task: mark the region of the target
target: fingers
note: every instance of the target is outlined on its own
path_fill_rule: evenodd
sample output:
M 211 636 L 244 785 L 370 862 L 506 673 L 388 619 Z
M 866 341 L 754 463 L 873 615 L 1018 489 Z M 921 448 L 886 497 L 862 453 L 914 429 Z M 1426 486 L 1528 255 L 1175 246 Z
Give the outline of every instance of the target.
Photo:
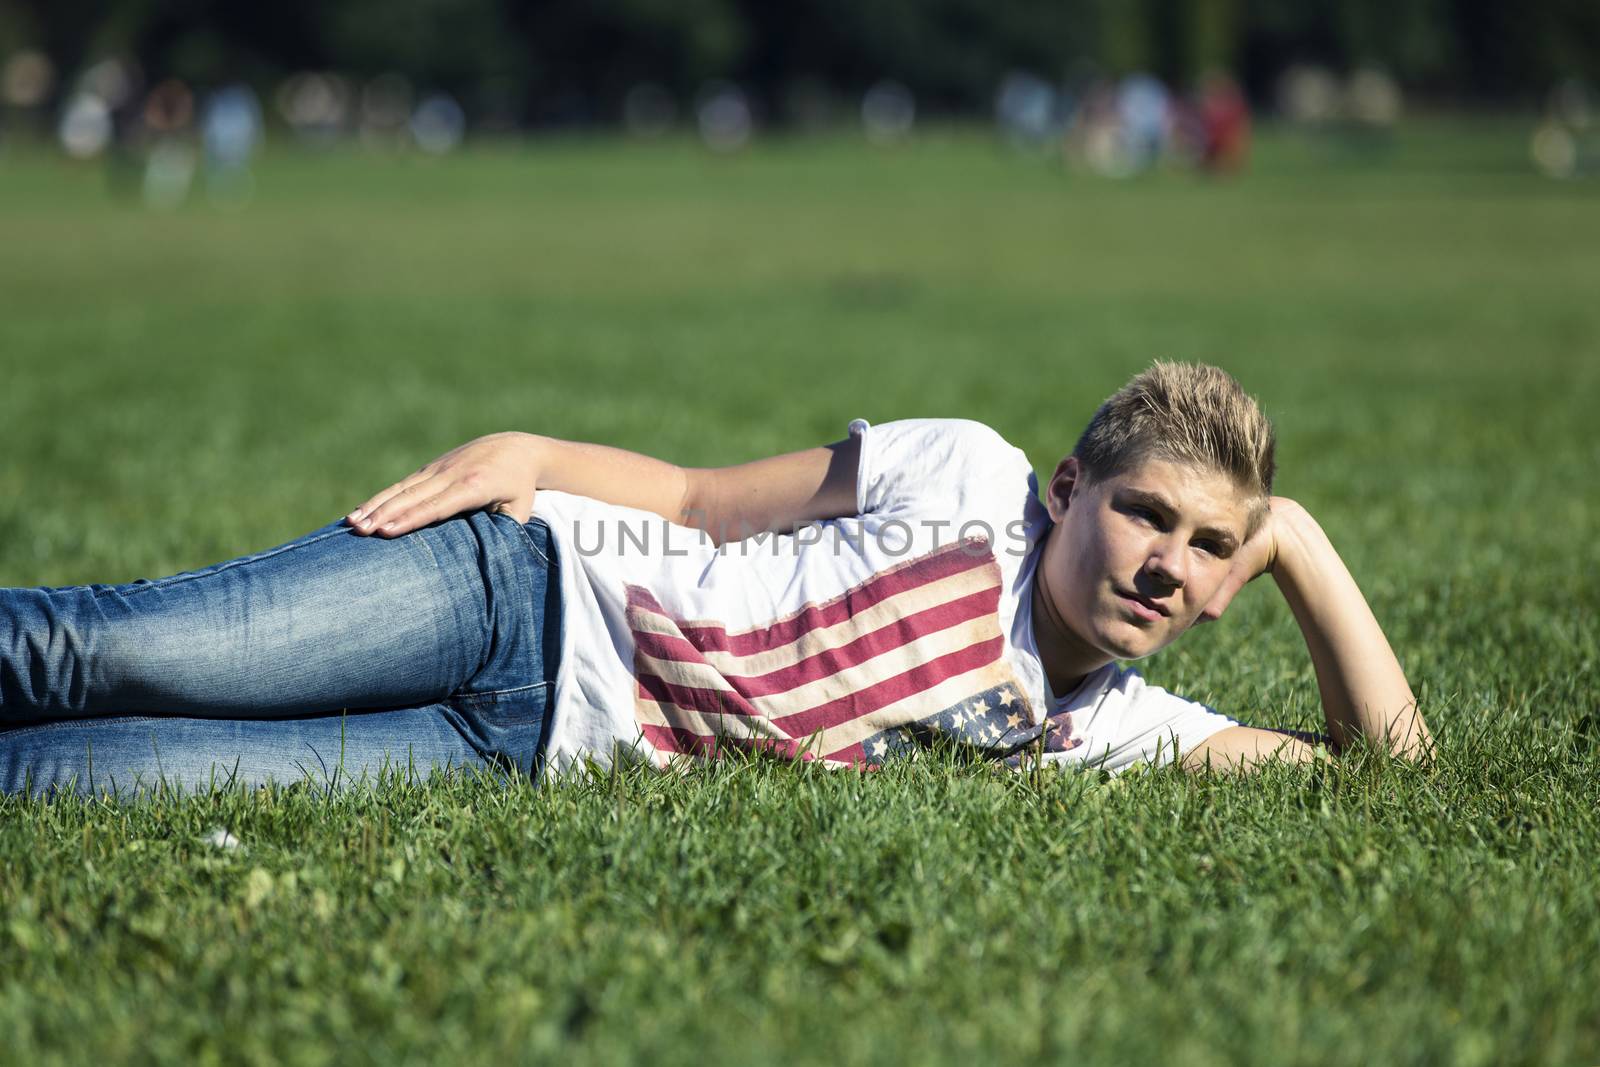
M 400 490 L 374 510 L 353 524 L 358 532 L 385 537 L 397 537 L 446 518 L 489 505 L 497 505 L 496 501 L 486 497 L 480 487 L 442 474 Z
M 445 476 L 435 475 L 402 487 L 384 497 L 381 502 L 352 524 L 359 532 L 388 536 L 397 536 L 424 525 L 438 517 L 431 514 L 445 503 L 455 487 L 459 493 L 459 483 Z
M 346 516 L 346 523 L 360 530 L 362 520 L 370 516 L 378 509 L 397 495 L 435 476 L 432 463 L 402 480 L 387 487 L 371 497 Z
M 512 517 L 518 522 L 525 525 L 532 519 L 532 498 L 501 502 L 493 510 L 504 513 Z
M 1224 579 L 1218 590 L 1195 619 L 1196 623 L 1215 622 L 1221 618 L 1229 604 L 1248 581 L 1239 572 L 1230 572 Z
M 525 460 L 518 449 L 497 434 L 462 445 L 378 493 L 346 516 L 344 521 L 358 534 L 394 537 L 451 516 L 484 507 L 503 510 L 525 524 L 531 516 L 533 488 Z

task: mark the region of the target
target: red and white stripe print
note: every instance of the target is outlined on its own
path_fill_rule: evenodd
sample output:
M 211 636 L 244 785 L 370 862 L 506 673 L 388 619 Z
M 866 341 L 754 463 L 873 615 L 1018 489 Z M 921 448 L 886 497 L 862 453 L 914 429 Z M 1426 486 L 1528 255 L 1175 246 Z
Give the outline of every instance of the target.
M 1014 679 L 1002 656 L 1004 643 L 998 618 L 1002 573 L 986 541 L 954 544 L 885 570 L 830 601 L 809 604 L 766 625 L 732 633 L 718 622 L 679 620 L 668 613 L 645 587 L 627 586 L 627 619 L 635 641 L 636 713 L 640 729 L 665 766 L 676 755 L 713 756 L 719 745 L 767 750 L 788 757 L 851 764 L 871 762 L 860 742 L 884 730 L 912 723 Z

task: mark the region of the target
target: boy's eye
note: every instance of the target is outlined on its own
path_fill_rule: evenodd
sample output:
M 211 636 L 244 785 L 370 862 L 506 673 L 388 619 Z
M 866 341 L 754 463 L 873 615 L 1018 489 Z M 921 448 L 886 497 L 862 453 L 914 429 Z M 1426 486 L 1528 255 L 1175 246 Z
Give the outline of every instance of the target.
M 1200 539 L 1193 542 L 1193 546 L 1212 556 L 1219 558 L 1226 558 L 1229 554 L 1223 544 L 1217 541 L 1209 539 Z

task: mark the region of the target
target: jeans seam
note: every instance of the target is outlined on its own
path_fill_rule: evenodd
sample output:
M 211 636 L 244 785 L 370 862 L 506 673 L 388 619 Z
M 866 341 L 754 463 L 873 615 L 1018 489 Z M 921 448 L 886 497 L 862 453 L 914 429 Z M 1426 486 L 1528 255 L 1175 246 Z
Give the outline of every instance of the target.
M 0 729 L 0 738 L 18 735 L 38 729 L 48 729 L 52 731 L 77 730 L 102 727 L 108 722 L 126 723 L 159 722 L 172 718 L 156 715 L 102 715 L 28 721 Z
M 308 535 L 292 542 L 258 553 L 211 566 L 198 571 L 174 575 L 170 577 L 115 587 L 94 593 L 97 598 L 106 592 L 114 591 L 125 597 L 135 595 L 146 590 L 171 588 L 188 581 L 226 572 L 239 566 L 271 558 L 283 553 L 315 544 L 330 537 L 341 535 L 349 531 L 345 528 L 333 528 L 318 534 Z
M 448 698 L 452 702 L 458 702 L 466 704 L 499 702 L 505 698 L 541 689 L 553 689 L 554 682 L 542 681 L 525 685 L 501 689 L 484 691 L 462 692 Z
M 503 515 L 514 522 L 530 549 L 547 568 L 551 565 L 551 561 L 544 551 L 539 547 L 527 530 L 525 524 L 516 521 L 515 517 L 503 512 L 492 512 L 493 515 Z

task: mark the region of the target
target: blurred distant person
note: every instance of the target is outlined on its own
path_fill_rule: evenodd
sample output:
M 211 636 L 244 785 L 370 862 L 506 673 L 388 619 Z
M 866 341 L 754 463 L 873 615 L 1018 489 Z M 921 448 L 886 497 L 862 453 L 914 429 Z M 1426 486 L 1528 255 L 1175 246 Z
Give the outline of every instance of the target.
M 419 102 L 409 121 L 408 128 L 417 147 L 428 155 L 446 155 L 459 147 L 466 132 L 466 114 L 456 100 L 445 92 L 430 93 Z
M 1168 150 L 1176 111 L 1165 85 L 1150 74 L 1133 74 L 1117 82 L 1100 82 L 1091 86 L 1074 116 L 1063 145 L 1068 161 L 1085 164 L 1090 170 L 1105 177 L 1128 178 L 1158 165 Z
M 1331 71 L 1317 65 L 1291 65 L 1279 76 L 1277 87 L 1277 106 L 1279 113 L 1297 126 L 1314 127 L 1330 124 L 1339 118 L 1341 109 L 1341 93 L 1338 81 Z
M 296 137 L 303 143 L 317 147 L 328 147 L 340 141 L 348 131 L 352 113 L 352 92 L 349 83 L 339 75 L 310 71 L 293 74 L 279 85 L 274 95 L 279 113 Z
M 204 154 L 207 192 L 214 204 L 237 205 L 247 202 L 253 190 L 254 180 L 250 165 L 262 139 L 263 124 L 260 100 L 248 86 L 234 85 L 215 92 L 207 99 L 201 122 L 201 137 Z
M 233 85 L 215 92 L 207 100 L 202 121 L 202 140 L 208 166 L 222 170 L 248 167 L 260 143 L 262 135 L 262 116 L 260 103 L 254 92 L 247 86 Z
M 156 582 L 0 591 L 0 790 L 130 793 L 163 782 L 186 789 L 374 776 L 382 769 L 499 768 L 521 777 L 639 760 L 666 770 L 739 749 L 865 770 L 940 744 L 1001 765 L 1117 769 L 1157 763 L 1233 770 L 1320 757 L 1313 737 L 1249 726 L 1155 686 L 1115 662 L 1148 656 L 1222 613 L 1246 582 L 1269 572 L 1302 630 L 1332 748 L 1368 741 L 1415 759 L 1431 744 L 1406 677 L 1358 587 L 1318 523 L 1295 501 L 1271 496 L 1276 438 L 1269 420 L 1232 377 L 1211 366 L 1157 363 L 1107 399 L 1055 470 L 1042 494 L 1028 458 L 987 425 L 960 419 L 855 420 L 837 443 L 721 468 L 690 469 L 619 449 L 521 433 L 496 434 L 464 444 L 370 497 L 346 517 L 280 547 Z
M 149 141 L 142 188 L 144 200 L 148 206 L 165 210 L 175 209 L 187 200 L 197 167 L 197 153 L 191 136 L 195 110 L 194 95 L 188 85 L 178 79 L 169 78 L 155 85 L 145 99 L 142 116 Z
M 1352 72 L 1346 82 L 1337 130 L 1341 147 L 1345 150 L 1373 157 L 1380 157 L 1392 153 L 1396 145 L 1395 133 L 1403 111 L 1403 93 L 1397 81 L 1383 69 L 1364 67 Z
M 1063 140 L 1063 152 L 1069 164 L 1083 166 L 1101 176 L 1117 178 L 1126 177 L 1134 172 L 1135 166 L 1129 155 L 1123 135 L 1115 84 L 1102 81 L 1089 86 Z
M 1213 72 L 1202 79 L 1197 108 L 1202 145 L 1199 157 L 1200 166 L 1209 172 L 1226 173 L 1241 170 L 1248 162 L 1251 134 L 1250 110 L 1246 98 L 1235 81 L 1225 73 Z
M 1403 110 L 1403 93 L 1397 81 L 1383 69 L 1365 67 L 1352 72 L 1346 87 L 1344 113 L 1347 120 L 1359 127 L 1386 134 L 1392 131 L 1399 121 Z
M 754 117 L 749 99 L 742 89 L 731 83 L 723 81 L 712 81 L 701 88 L 696 108 L 697 125 L 703 144 L 714 152 L 733 153 L 743 149 L 749 142 L 754 130 Z
M 1129 160 L 1135 171 L 1148 169 L 1158 163 L 1165 150 L 1170 127 L 1170 95 L 1165 85 L 1153 75 L 1141 73 L 1128 76 L 1118 85 L 1116 103 L 1121 137 Z
M 31 139 L 41 132 L 41 112 L 55 85 L 56 73 L 54 65 L 44 53 L 25 49 L 10 56 L 0 68 L 0 138 L 18 138 Z
M 1600 172 L 1600 123 L 1596 123 L 1592 94 L 1587 85 L 1579 80 L 1568 80 L 1557 86 L 1549 96 L 1543 117 L 1535 129 L 1530 142 L 1531 158 L 1541 173 L 1553 178 L 1567 179 Z
M 870 87 L 862 98 L 861 115 L 864 132 L 869 143 L 880 146 L 889 146 L 900 143 L 909 137 L 915 124 L 916 108 L 914 96 L 906 86 L 892 80 L 883 80 Z
M 1069 94 L 1034 74 L 1024 71 L 1013 71 L 1004 76 L 995 98 L 995 118 L 1004 136 L 1016 148 L 1035 149 L 1048 143 L 1070 125 L 1076 101 Z

